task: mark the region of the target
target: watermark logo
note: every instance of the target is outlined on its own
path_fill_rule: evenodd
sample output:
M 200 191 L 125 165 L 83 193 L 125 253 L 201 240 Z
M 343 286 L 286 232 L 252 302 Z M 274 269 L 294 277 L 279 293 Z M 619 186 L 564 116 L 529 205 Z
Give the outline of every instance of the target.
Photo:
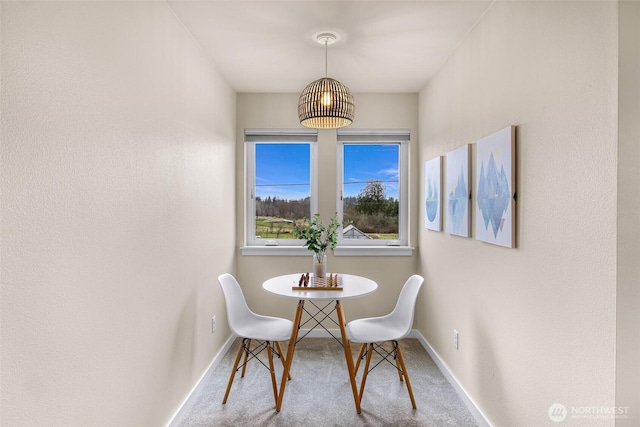
M 564 421 L 567 416 L 568 412 L 566 407 L 559 403 L 554 403 L 549 407 L 548 411 L 548 415 L 551 420 L 558 423 Z
M 569 409 L 562 404 L 558 403 L 553 403 L 548 410 L 548 417 L 554 422 L 559 423 L 563 421 L 568 417 L 572 419 L 594 420 L 613 419 L 624 419 L 628 418 L 628 407 L 614 406 L 573 406 Z

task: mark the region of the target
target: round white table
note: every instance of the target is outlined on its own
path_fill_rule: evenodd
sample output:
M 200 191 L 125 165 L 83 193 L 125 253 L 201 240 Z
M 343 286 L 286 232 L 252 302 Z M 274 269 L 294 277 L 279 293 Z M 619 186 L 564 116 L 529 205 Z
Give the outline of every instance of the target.
M 300 279 L 301 273 L 280 276 L 269 279 L 263 283 L 262 288 L 268 292 L 283 297 L 299 300 L 340 300 L 360 297 L 375 292 L 378 286 L 376 282 L 370 279 L 356 275 L 344 274 L 338 274 L 339 282 L 339 286 L 344 289 L 340 291 L 327 289 L 328 290 L 293 290 L 292 287 L 297 287 Z M 313 281 L 313 274 L 311 278 Z
M 351 351 L 345 328 L 346 322 L 341 300 L 360 297 L 375 292 L 378 286 L 376 282 L 370 279 L 360 276 L 338 273 L 339 281 L 338 285 L 342 290 L 317 289 L 303 290 L 295 290 L 291 288 L 299 286 L 300 277 L 302 273 L 296 273 L 275 277 L 267 280 L 262 285 L 264 290 L 278 296 L 298 300 L 292 333 L 289 343 L 285 364 L 276 406 L 276 411 L 280 411 L 289 374 L 298 337 L 305 301 L 335 300 L 335 310 L 337 314 L 339 327 L 349 375 L 357 413 L 361 413 L 360 401 L 355 380 L 355 370 Z M 329 315 L 320 310 L 325 318 Z

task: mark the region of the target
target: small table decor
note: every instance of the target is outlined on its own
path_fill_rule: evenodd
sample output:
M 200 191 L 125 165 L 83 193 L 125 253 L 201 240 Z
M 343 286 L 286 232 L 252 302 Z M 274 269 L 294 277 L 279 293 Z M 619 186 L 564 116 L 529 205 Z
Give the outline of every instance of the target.
M 324 277 L 312 277 L 308 272 L 302 274 L 300 278 L 297 286 L 292 286 L 292 290 L 300 290 L 309 291 L 314 290 L 325 291 L 330 290 L 341 291 L 343 290 L 341 278 L 336 274 L 330 274 Z

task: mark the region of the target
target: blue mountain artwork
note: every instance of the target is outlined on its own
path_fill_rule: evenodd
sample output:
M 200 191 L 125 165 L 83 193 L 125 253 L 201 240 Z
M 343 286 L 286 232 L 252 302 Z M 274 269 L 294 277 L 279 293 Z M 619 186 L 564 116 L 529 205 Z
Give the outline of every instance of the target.
M 428 183 L 426 199 L 426 210 L 427 216 L 430 222 L 434 221 L 436 217 L 438 208 L 438 190 L 435 185 L 435 184 L 430 176 L 428 179 Z
M 459 233 L 460 229 L 468 203 L 468 194 L 467 185 L 465 181 L 462 167 L 461 167 L 456 186 L 453 191 L 450 192 L 449 197 L 448 206 L 449 214 L 452 220 L 452 228 L 454 233 Z
M 508 181 L 503 166 L 498 170 L 493 153 L 491 153 L 486 171 L 482 161 L 479 177 L 477 196 L 477 203 L 484 221 L 485 228 L 486 230 L 490 223 L 494 237 L 501 231 L 504 224 L 504 215 L 510 203 L 510 191 Z

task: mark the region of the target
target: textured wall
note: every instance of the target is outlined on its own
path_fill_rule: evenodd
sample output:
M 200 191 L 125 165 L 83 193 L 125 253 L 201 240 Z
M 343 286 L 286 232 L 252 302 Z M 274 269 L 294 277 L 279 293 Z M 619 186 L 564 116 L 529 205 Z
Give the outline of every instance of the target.
M 619 51 L 619 135 L 618 158 L 618 243 L 617 252 L 618 258 L 617 283 L 617 334 L 616 406 L 629 407 L 629 418 L 618 420 L 617 427 L 631 427 L 640 425 L 640 263 L 640 174 L 640 91 L 640 2 L 632 1 L 621 1 L 619 13 L 620 20 Z
M 234 263 L 235 190 L 234 185 L 235 97 L 164 2 L 2 2 L 2 123 L 2 241 L 1 424 L 39 426 L 160 426 L 168 421 L 227 337 L 226 331 L 211 336 L 211 314 L 222 310 L 223 304 L 215 276 L 224 271 L 232 271 Z
M 510 249 L 423 229 L 419 237 L 421 262 L 426 285 L 420 301 L 425 309 L 416 321 L 419 328 L 490 421 L 500 427 L 557 425 L 548 417 L 548 408 L 555 403 L 563 404 L 570 412 L 572 407 L 612 407 L 615 403 L 617 135 L 617 4 L 613 2 L 496 2 L 420 95 L 420 155 L 423 162 L 511 125 L 517 125 L 517 249 Z M 573 419 L 570 414 L 562 425 L 614 425 L 614 419 Z M 452 329 L 460 331 L 459 350 L 452 348 Z M 476 149 L 472 148 L 472 166 Z

